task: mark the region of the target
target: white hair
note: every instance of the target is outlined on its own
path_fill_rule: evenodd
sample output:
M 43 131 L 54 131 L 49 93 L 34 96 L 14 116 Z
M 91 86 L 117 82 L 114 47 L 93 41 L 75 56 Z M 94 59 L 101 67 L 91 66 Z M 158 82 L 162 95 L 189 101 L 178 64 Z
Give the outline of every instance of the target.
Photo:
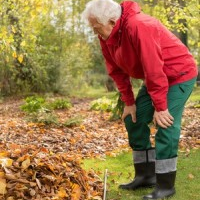
M 111 20 L 117 21 L 120 18 L 121 14 L 121 7 L 119 4 L 112 0 L 92 0 L 86 4 L 86 7 L 82 14 L 82 17 L 84 21 L 88 22 L 89 17 L 95 17 L 98 22 L 103 24 L 104 25 L 105 25 Z

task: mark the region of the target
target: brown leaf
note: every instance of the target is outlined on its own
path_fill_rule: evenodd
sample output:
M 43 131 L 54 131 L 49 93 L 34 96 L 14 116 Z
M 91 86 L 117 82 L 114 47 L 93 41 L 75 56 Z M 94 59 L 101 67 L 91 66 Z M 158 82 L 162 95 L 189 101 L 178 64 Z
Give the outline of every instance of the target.
M 12 174 L 8 173 L 10 174 L 6 173 L 5 176 L 7 180 L 14 180 L 18 178 L 13 174 Z
M 59 198 L 63 198 L 68 197 L 68 194 L 67 194 L 65 189 L 62 187 L 60 187 L 58 191 L 58 194 L 57 194 Z
M 29 191 L 31 196 L 35 196 L 36 195 L 36 191 L 34 189 L 30 188 Z
M 36 178 L 36 182 L 39 189 L 43 188 L 42 187 L 39 179 Z
M 6 199 L 7 200 L 15 200 L 13 196 L 11 196 Z
M 0 194 L 4 194 L 2 195 L 6 194 L 7 190 L 6 192 L 6 179 L 1 179 L 0 177 Z
M 30 165 L 30 159 L 29 158 L 25 160 L 22 162 L 22 167 L 24 170 L 28 168 Z
M 189 174 L 188 177 L 190 179 L 194 179 L 194 175 L 193 174 Z
M 72 188 L 74 189 L 72 189 L 71 200 L 80 200 L 81 194 L 81 189 L 79 185 L 78 184 L 74 184 Z
M 0 158 L 0 164 L 4 167 L 8 167 L 12 166 L 13 160 L 8 158 Z
M 5 173 L 0 171 L 0 178 L 5 178 Z

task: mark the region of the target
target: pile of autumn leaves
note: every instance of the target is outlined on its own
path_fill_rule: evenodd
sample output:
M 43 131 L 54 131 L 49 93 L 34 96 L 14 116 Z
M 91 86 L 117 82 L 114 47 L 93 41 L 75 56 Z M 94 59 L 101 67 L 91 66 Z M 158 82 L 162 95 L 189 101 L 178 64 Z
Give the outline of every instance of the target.
M 92 171 L 86 173 L 80 166 L 80 162 L 73 156 L 71 156 L 66 153 L 58 154 L 54 154 L 43 147 L 38 149 L 36 146 L 22 146 L 14 144 L 10 144 L 0 143 L 0 162 L 1 166 L 0 171 L 0 200 L 16 200 L 14 199 L 23 200 L 68 200 L 85 200 L 92 199 L 101 200 L 103 185 L 98 176 Z

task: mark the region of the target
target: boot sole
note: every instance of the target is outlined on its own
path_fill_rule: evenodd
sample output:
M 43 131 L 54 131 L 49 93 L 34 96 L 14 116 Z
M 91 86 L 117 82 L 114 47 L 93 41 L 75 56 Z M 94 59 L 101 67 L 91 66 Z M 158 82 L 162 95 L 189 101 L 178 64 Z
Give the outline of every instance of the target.
M 151 199 L 153 198 L 149 198 L 147 197 L 148 198 L 143 197 L 142 200 L 163 200 L 172 198 L 175 194 L 177 192 L 174 192 L 174 193 L 161 198 L 155 198 Z

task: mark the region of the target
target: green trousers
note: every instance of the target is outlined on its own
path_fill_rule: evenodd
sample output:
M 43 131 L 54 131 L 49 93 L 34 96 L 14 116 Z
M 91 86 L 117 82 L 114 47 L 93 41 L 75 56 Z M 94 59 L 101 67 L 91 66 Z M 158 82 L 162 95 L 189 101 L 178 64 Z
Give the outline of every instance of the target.
M 168 93 L 167 97 L 168 105 L 168 109 L 170 113 L 174 118 L 174 124 L 166 129 L 159 127 L 158 128 L 155 138 L 155 144 L 156 160 L 160 160 L 173 158 L 177 157 L 179 139 L 180 137 L 181 123 L 182 115 L 184 108 L 185 104 L 191 93 L 195 82 L 196 78 L 189 81 L 179 84 L 170 87 Z M 136 100 L 136 104 L 137 110 L 136 112 L 137 122 L 133 123 L 130 115 L 127 116 L 124 121 L 128 134 L 129 144 L 134 151 L 143 151 L 148 149 L 152 149 L 150 138 L 150 132 L 149 123 L 151 123 L 153 119 L 154 109 L 151 98 L 147 91 L 147 88 L 143 85 L 139 91 Z

